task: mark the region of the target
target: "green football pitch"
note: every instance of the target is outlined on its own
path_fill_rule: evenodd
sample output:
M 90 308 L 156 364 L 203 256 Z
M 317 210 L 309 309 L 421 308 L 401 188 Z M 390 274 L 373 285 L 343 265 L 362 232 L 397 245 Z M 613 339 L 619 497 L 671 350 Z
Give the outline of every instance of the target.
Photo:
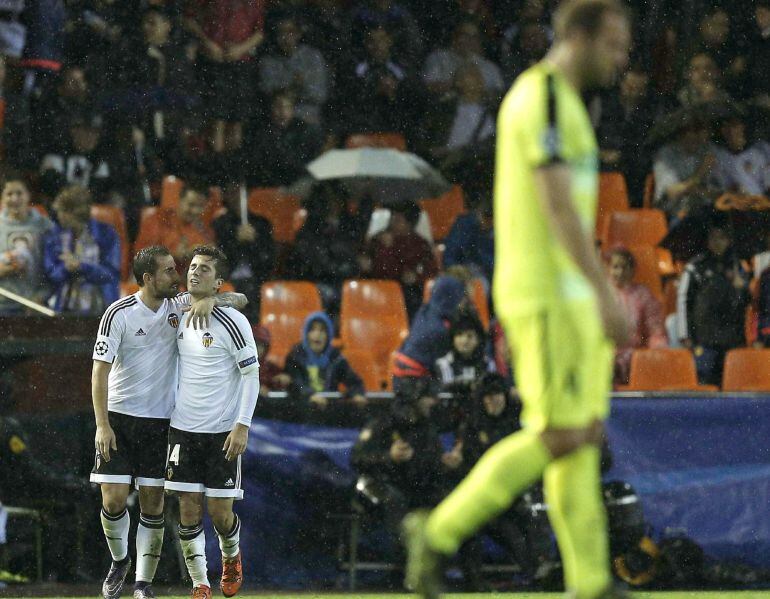
M 687 592 L 632 593 L 633 599 L 726 599 L 730 598 L 745 599 L 770 599 L 770 591 L 730 591 L 716 592 L 695 591 Z M 301 594 L 268 593 L 252 594 L 237 594 L 238 599 L 267 599 L 271 598 L 280 599 L 415 599 L 416 595 L 400 594 L 372 593 L 327 594 L 310 592 Z M 448 594 L 443 597 L 447 599 L 563 599 L 564 595 L 556 593 L 487 593 L 485 594 Z M 189 595 L 177 595 L 164 597 L 167 599 L 188 599 Z M 93 599 L 94 596 L 68 599 Z M 1 593 L 0 597 L 9 597 Z M 214 594 L 214 598 L 220 595 Z

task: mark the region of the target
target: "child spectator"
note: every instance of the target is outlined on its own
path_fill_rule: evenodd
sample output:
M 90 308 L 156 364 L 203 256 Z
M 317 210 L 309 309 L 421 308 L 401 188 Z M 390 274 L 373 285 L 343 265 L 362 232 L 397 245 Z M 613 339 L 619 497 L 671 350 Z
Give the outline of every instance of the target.
M 0 286 L 23 297 L 37 301 L 43 301 L 45 294 L 45 284 L 42 271 L 42 257 L 43 237 L 53 225 L 49 219 L 30 207 L 30 195 L 26 182 L 19 177 L 11 175 L 4 181 L 0 201 Z M 0 296 L 0 314 L 4 315 L 22 313 L 23 306 Z
M 434 369 L 437 377 L 444 390 L 468 392 L 487 372 L 496 372 L 495 363 L 486 355 L 486 344 L 487 336 L 479 319 L 470 309 L 460 310 L 458 315 L 452 320 L 449 331 L 452 342 L 452 348 L 447 354 L 436 360 Z
M 121 256 L 120 240 L 117 233 L 111 226 L 90 218 L 91 195 L 87 189 L 79 186 L 68 186 L 58 195 L 53 204 L 56 215 L 57 223 L 46 235 L 44 242 L 44 267 L 46 276 L 53 288 L 53 294 L 48 303 L 56 311 L 90 314 L 101 314 L 110 304 L 118 299 Z
M 616 348 L 614 375 L 614 384 L 627 384 L 630 372 L 631 357 L 635 349 L 648 348 L 664 348 L 668 346 L 661 305 L 646 286 L 632 282 L 635 269 L 635 258 L 626 248 L 615 248 L 609 254 L 609 271 L 610 279 L 625 310 L 630 324 L 628 340 L 624 346 Z
M 337 348 L 332 347 L 333 323 L 325 312 L 315 312 L 308 316 L 303 326 L 301 343 L 294 346 L 287 357 L 284 370 L 290 377 L 289 393 L 310 407 L 323 410 L 329 406 L 329 400 L 321 394 L 327 392 L 338 392 L 340 384 L 345 386 L 347 396 L 358 406 L 364 406 L 367 402 L 362 379 L 354 372 L 345 358 Z

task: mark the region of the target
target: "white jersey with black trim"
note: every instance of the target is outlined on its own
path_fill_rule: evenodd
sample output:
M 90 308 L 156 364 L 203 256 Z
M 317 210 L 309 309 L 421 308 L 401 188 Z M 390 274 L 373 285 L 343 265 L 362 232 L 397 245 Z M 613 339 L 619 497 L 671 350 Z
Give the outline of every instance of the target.
M 218 433 L 230 431 L 238 420 L 244 384 L 243 377 L 258 375 L 258 363 L 256 347 L 251 327 L 247 318 L 235 309 L 218 307 L 213 310 L 208 328 L 195 330 L 184 326 L 187 315 L 181 321 L 177 338 L 179 354 L 179 385 L 176 405 L 171 418 L 171 426 L 176 429 L 195 433 Z
M 177 386 L 178 353 L 176 342 L 176 336 L 182 314 L 181 308 L 190 302 L 189 293 L 182 294 L 172 299 L 165 299 L 157 311 L 153 311 L 144 304 L 138 292 L 111 304 L 102 316 L 93 353 L 93 359 L 112 364 L 108 381 L 108 410 L 136 417 L 153 418 L 170 418 L 174 406 Z

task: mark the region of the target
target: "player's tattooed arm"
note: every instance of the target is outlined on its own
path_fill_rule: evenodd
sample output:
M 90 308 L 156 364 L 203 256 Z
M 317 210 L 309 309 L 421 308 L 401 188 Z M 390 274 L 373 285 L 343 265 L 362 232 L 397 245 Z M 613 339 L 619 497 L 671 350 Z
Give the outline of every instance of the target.
M 198 329 L 208 328 L 213 309 L 218 306 L 233 307 L 240 310 L 249 302 L 244 294 L 232 292 L 226 292 L 215 296 L 198 300 L 189 305 L 182 308 L 182 312 L 189 312 L 185 327 L 189 327 L 192 323 L 193 328 Z

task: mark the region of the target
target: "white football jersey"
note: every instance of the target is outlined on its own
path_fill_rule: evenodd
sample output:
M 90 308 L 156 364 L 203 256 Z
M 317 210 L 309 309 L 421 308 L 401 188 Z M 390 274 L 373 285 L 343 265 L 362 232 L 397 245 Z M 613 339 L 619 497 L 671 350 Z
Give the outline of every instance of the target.
M 179 384 L 176 405 L 171 418 L 171 426 L 180 430 L 199 433 L 220 433 L 232 430 L 238 418 L 243 387 L 242 377 L 258 369 L 257 350 L 249 320 L 235 309 L 218 307 L 213 310 L 208 328 L 195 330 L 184 326 L 187 314 L 182 318 L 177 336 L 179 355 Z
M 189 294 L 183 294 L 172 299 L 165 299 L 156 312 L 147 307 L 136 293 L 113 303 L 102 316 L 93 353 L 94 360 L 112 363 L 112 368 L 109 374 L 108 397 L 108 410 L 132 416 L 150 418 L 170 418 L 174 406 L 177 384 L 178 354 L 176 337 L 182 315 L 181 308 L 189 302 Z

